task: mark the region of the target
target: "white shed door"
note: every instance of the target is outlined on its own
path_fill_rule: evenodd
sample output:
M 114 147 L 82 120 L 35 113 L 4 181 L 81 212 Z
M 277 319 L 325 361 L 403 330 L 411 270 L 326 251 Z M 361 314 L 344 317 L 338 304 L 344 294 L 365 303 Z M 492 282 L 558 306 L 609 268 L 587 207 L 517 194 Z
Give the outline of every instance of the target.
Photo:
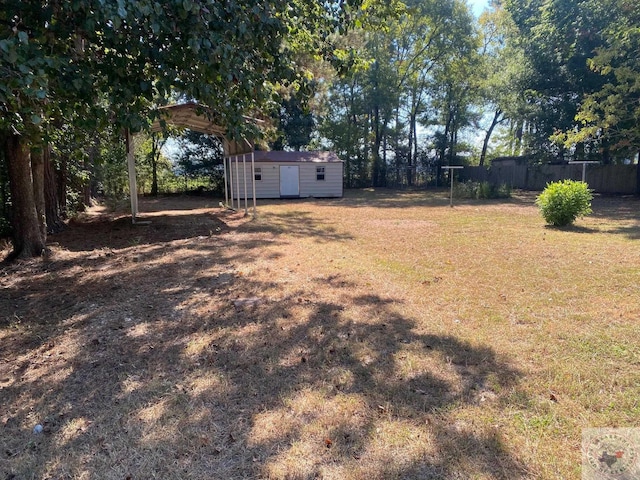
M 299 196 L 299 166 L 280 166 L 280 196 Z

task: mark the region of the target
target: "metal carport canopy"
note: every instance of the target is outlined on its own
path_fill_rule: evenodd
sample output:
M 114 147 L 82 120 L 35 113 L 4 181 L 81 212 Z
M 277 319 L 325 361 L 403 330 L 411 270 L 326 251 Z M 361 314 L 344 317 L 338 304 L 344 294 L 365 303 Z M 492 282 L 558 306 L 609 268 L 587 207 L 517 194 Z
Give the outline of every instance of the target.
M 193 102 L 183 104 L 179 104 L 159 107 L 160 117 L 154 121 L 150 128 L 151 132 L 161 132 L 166 124 L 173 125 L 177 127 L 186 128 L 206 134 L 216 136 L 222 140 L 225 158 L 224 162 L 225 184 L 225 202 L 228 202 L 227 193 L 227 173 L 226 162 L 228 158 L 231 163 L 230 157 L 235 156 L 237 161 L 237 156 L 251 153 L 252 173 L 254 169 L 254 143 L 244 138 L 240 141 L 227 139 L 225 128 L 215 123 L 211 119 L 214 115 L 206 115 L 211 112 L 207 107 Z M 135 160 L 132 142 L 131 133 L 127 129 L 126 134 L 127 156 L 132 218 L 133 223 L 136 223 L 136 218 L 138 214 L 138 205 L 137 184 L 135 168 Z M 256 205 L 255 191 L 253 191 L 253 207 L 255 216 Z M 257 120 L 245 117 L 245 120 L 256 122 Z M 245 197 L 245 212 L 246 214 L 247 201 Z

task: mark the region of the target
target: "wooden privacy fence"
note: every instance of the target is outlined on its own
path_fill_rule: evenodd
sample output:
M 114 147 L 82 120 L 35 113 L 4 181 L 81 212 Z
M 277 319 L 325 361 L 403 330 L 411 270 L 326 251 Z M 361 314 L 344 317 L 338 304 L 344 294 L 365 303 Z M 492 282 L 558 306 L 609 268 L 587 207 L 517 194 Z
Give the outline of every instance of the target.
M 459 172 L 459 181 L 467 181 L 488 182 L 495 185 L 507 184 L 514 188 L 529 190 L 540 191 L 544 189 L 548 183 L 565 179 L 582 180 L 582 165 L 566 165 L 536 165 L 532 166 L 520 165 L 494 165 L 488 168 L 475 166 L 465 168 Z M 638 165 L 586 165 L 586 182 L 592 190 L 599 193 L 622 194 L 638 194 Z

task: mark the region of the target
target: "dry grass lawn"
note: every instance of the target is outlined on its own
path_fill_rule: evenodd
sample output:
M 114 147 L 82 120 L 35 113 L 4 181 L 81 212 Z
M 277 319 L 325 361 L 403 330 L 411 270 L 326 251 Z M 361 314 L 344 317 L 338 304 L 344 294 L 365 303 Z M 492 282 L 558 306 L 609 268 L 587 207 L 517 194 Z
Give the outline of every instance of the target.
M 578 221 L 576 227 L 560 230 L 545 227 L 530 194 L 519 193 L 509 201 L 468 201 L 449 208 L 446 192 L 357 191 L 337 200 L 262 201 L 256 221 L 217 207 L 218 200 L 187 197 L 141 201 L 141 210 L 152 224 L 134 227 L 124 215 L 95 209 L 74 221 L 64 233 L 50 237 L 52 251 L 46 258 L 1 266 L 0 274 L 0 479 L 485 479 L 580 479 L 581 428 L 640 426 L 640 200 L 636 198 L 595 198 L 594 215 Z M 42 435 L 31 432 L 36 423 L 45 426 Z

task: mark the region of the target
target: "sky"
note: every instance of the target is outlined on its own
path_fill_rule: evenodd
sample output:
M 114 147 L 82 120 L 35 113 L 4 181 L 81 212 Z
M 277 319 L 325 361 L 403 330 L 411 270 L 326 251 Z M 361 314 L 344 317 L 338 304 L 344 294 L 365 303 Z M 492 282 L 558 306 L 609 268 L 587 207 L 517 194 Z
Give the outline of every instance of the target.
M 468 0 L 469 3 L 472 8 L 473 13 L 478 17 L 481 14 L 484 9 L 488 4 L 488 0 Z

